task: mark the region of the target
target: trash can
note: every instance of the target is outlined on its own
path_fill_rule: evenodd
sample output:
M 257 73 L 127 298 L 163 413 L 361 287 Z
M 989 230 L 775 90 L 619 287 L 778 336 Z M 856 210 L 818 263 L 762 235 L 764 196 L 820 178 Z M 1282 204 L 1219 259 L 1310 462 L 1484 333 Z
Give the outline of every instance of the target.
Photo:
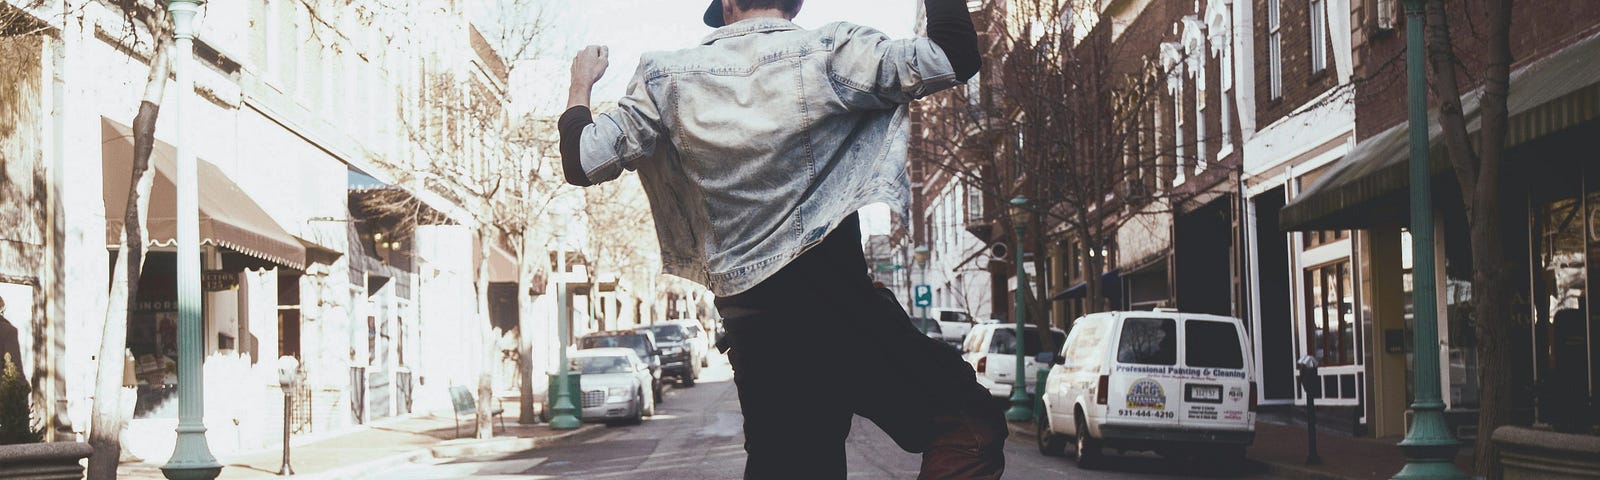
M 547 423 L 552 418 L 556 395 L 559 390 L 557 387 L 560 377 L 557 373 L 549 373 L 548 376 L 546 400 L 541 411 L 540 420 Z M 574 413 L 581 417 L 582 402 L 581 379 L 581 372 L 573 371 L 567 374 L 568 386 L 568 396 L 573 406 L 577 409 Z

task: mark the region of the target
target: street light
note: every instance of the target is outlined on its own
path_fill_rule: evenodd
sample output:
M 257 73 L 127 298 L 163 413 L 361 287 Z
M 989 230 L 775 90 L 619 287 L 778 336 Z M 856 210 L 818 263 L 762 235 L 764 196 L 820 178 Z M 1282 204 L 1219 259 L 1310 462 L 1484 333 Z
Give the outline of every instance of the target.
M 1016 322 L 1015 347 L 1016 369 L 1010 401 L 1012 405 L 1005 414 L 1007 421 L 1018 422 L 1031 420 L 1033 416 L 1031 407 L 1032 401 L 1026 389 L 1025 354 L 1025 308 L 1024 291 L 1026 287 L 1026 274 L 1023 268 L 1023 237 L 1025 233 L 1025 226 L 1029 213 L 1027 208 L 1028 202 L 1027 198 L 1019 196 L 1010 200 L 1012 224 L 1014 228 L 1016 284 L 1015 305 L 1013 312 Z
M 577 429 L 582 425 L 577 415 L 578 406 L 572 403 L 569 385 L 569 368 L 567 354 L 567 347 L 570 343 L 569 336 L 571 317 L 567 286 L 566 252 L 564 241 L 565 222 L 559 222 L 556 228 L 554 241 L 557 245 L 555 282 L 558 313 L 557 322 L 558 331 L 557 335 L 558 347 L 557 380 L 555 390 L 551 393 L 555 395 L 552 405 L 551 428 L 561 430 Z
M 1467 478 L 1453 463 L 1458 444 L 1447 428 L 1439 382 L 1439 352 L 1436 296 L 1431 175 L 1428 158 L 1429 143 L 1424 68 L 1424 0 L 1405 0 L 1407 34 L 1406 61 L 1408 81 L 1410 152 L 1410 228 L 1413 239 L 1414 278 L 1414 337 L 1413 386 L 1415 394 L 1411 408 L 1414 413 L 1405 439 L 1398 445 L 1409 461 L 1393 479 L 1446 479 Z
M 202 350 L 204 345 L 199 261 L 197 167 L 193 149 L 186 139 L 191 100 L 194 94 L 191 66 L 193 59 L 193 19 L 202 0 L 169 0 L 166 7 L 173 22 L 175 42 L 173 67 L 176 83 L 176 112 L 173 113 L 176 166 L 177 295 L 179 316 L 178 337 L 178 366 L 179 420 L 174 453 L 162 470 L 166 478 L 177 480 L 211 480 L 219 475 L 222 467 L 208 449 L 203 414 L 203 389 Z

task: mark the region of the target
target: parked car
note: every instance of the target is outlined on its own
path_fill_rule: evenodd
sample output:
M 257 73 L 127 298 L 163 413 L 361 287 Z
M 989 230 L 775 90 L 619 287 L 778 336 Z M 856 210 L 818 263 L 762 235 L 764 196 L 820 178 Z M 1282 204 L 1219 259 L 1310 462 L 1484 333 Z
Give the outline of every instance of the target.
M 1052 366 L 1046 382 L 1037 441 L 1041 452 L 1053 455 L 1062 453 L 1067 439 L 1075 439 L 1079 468 L 1095 468 L 1105 447 L 1121 450 L 1150 450 L 1167 457 L 1203 455 L 1221 459 L 1220 465 L 1237 465 L 1254 439 L 1256 380 L 1247 348 L 1250 344 L 1240 319 L 1189 313 L 1140 311 L 1091 314 L 1075 321 L 1071 336 L 1059 354 L 1043 353 L 1039 359 Z
M 676 377 L 684 387 L 693 387 L 699 375 L 700 365 L 692 360 L 691 347 L 685 344 L 688 338 L 686 329 L 681 325 L 674 323 L 664 323 L 642 327 L 638 327 L 638 331 L 651 332 L 661 353 L 661 371 L 663 377 Z
M 978 382 L 990 391 L 991 395 L 1000 398 L 1006 398 L 1012 396 L 1012 386 L 1015 380 L 1017 360 L 1015 324 L 984 323 L 973 326 L 962 345 L 963 358 L 976 370 Z M 1037 379 L 1037 371 L 1040 367 L 1035 356 L 1043 350 L 1037 326 L 1027 325 L 1026 334 L 1023 338 L 1024 356 L 1025 387 L 1031 392 Z M 1063 345 L 1067 334 L 1060 329 L 1050 328 L 1053 345 Z
M 706 332 L 699 322 L 694 320 L 681 320 L 677 323 L 685 328 L 687 335 L 687 340 L 683 343 L 688 346 L 691 354 L 691 360 L 699 364 L 701 368 L 709 366 L 709 351 L 712 343 L 709 339 L 710 335 Z
M 629 348 L 595 348 L 578 350 L 569 357 L 573 371 L 580 371 L 581 411 L 582 421 L 637 424 L 645 417 L 653 416 L 655 412 L 655 402 L 651 395 L 645 393 L 653 379 L 647 365 Z
M 648 331 L 609 331 L 587 334 L 578 341 L 578 349 L 609 348 L 626 348 L 634 352 L 647 367 L 652 379 L 650 383 L 653 403 L 661 403 L 663 399 L 663 372 L 661 352 L 657 347 L 652 334 Z
M 930 318 L 911 317 L 911 321 L 914 327 L 919 331 L 931 338 L 942 341 L 947 341 L 939 322 Z
M 944 340 L 953 344 L 960 344 L 966 337 L 976 323 L 971 315 L 964 311 L 950 308 L 933 308 L 930 315 L 939 322 Z

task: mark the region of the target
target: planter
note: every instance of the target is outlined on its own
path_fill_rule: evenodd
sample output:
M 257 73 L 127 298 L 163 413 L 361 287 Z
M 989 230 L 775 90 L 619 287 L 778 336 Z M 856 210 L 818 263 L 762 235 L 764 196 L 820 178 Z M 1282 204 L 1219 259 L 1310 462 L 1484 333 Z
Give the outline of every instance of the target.
M 1509 480 L 1532 479 L 1600 479 L 1600 437 L 1586 435 L 1568 434 L 1522 427 L 1504 426 L 1495 430 L 1492 439 L 1498 450 L 1497 467 L 1503 478 Z
M 77 442 L 55 442 L 12 445 L 0 445 L 0 479 L 58 480 L 83 479 L 84 469 L 80 461 L 90 456 L 94 450 L 88 444 Z

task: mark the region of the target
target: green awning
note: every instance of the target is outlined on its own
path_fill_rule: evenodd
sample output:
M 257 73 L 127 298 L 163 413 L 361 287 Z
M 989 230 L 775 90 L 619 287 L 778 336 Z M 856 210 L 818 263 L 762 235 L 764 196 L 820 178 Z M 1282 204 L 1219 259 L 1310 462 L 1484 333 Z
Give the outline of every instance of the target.
M 1403 193 L 1409 184 L 1409 131 L 1407 123 L 1401 123 L 1381 133 L 1363 140 L 1316 182 L 1283 209 L 1280 216 L 1284 229 L 1305 231 L 1360 228 L 1405 221 L 1408 201 Z M 1511 88 L 1508 100 L 1509 123 L 1507 148 L 1512 147 L 1600 118 L 1600 60 L 1600 34 L 1573 43 L 1563 50 L 1518 69 L 1511 74 Z M 1449 174 L 1450 169 L 1436 112 L 1430 112 L 1429 133 L 1431 170 L 1436 174 Z M 1467 116 L 1469 134 L 1476 135 L 1481 128 L 1479 103 L 1483 91 L 1480 87 L 1463 96 L 1463 108 Z

